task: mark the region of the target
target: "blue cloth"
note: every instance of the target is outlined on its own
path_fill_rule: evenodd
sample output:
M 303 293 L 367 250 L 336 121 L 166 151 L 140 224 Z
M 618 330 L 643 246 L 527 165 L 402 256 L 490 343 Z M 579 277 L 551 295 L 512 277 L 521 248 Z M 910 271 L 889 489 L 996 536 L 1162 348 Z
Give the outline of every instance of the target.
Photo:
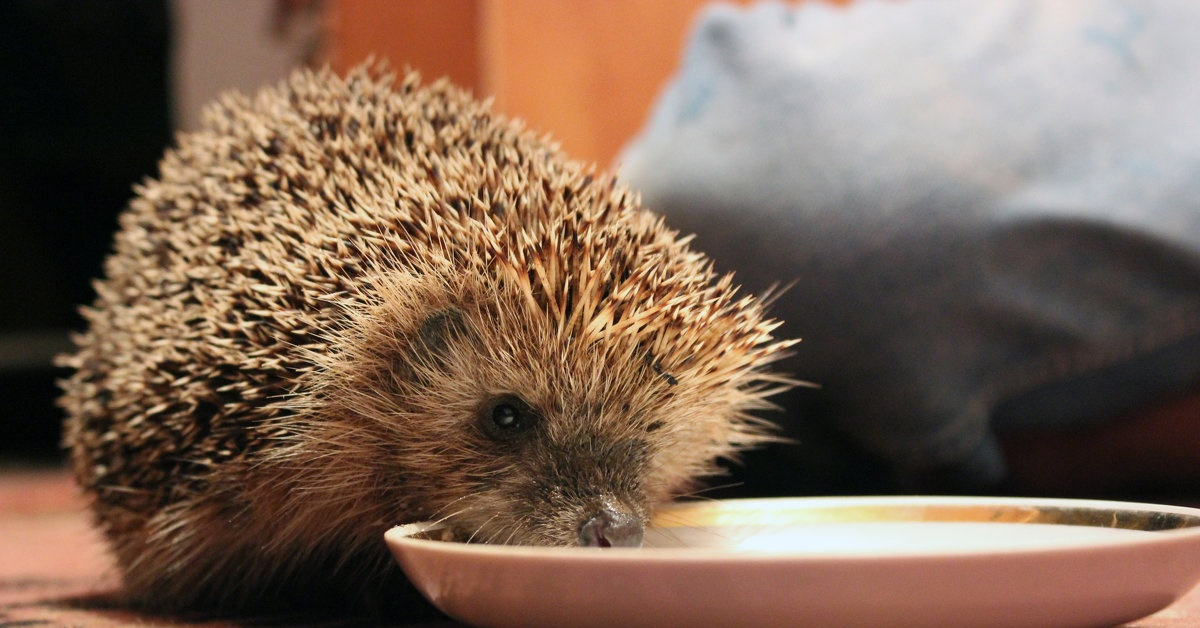
M 1079 426 L 1105 420 L 1200 380 L 1200 2 L 1158 0 L 910 0 L 903 2 L 858 1 L 845 8 L 810 2 L 797 5 L 711 6 L 698 18 L 678 74 L 666 88 L 643 131 L 618 159 L 620 175 L 677 229 L 699 234 L 695 244 L 751 291 L 793 282 L 771 311 L 787 323 L 781 333 L 804 338 L 787 369 L 822 386 L 810 394 L 819 410 L 799 419 L 825 422 L 899 474 L 947 473 L 975 487 L 1001 482 L 1006 468 L 995 433 L 1038 426 Z

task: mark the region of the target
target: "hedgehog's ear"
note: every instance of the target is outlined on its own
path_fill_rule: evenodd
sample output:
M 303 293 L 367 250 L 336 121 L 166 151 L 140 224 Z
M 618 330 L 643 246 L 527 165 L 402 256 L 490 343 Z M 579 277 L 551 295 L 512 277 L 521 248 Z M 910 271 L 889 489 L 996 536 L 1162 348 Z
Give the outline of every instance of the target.
M 436 310 L 427 316 L 419 328 L 416 339 L 417 348 L 425 358 L 440 362 L 446 351 L 455 338 L 465 337 L 469 333 L 465 313 L 457 307 L 448 307 Z

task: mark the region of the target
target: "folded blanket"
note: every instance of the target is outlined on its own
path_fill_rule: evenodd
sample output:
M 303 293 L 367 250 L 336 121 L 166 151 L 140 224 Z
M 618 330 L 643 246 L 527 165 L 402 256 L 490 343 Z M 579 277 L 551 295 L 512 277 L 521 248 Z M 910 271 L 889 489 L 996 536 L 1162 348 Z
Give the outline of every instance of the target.
M 677 229 L 698 234 L 696 244 L 753 291 L 795 282 L 776 302 L 772 313 L 787 322 L 781 333 L 804 337 L 788 370 L 822 385 L 791 408 L 791 430 L 804 423 L 825 424 L 879 461 L 895 477 L 947 477 L 974 488 L 1002 481 L 1006 467 L 994 435 L 1003 430 L 1096 424 L 1200 380 L 1200 38 L 1200 2 L 1159 0 L 911 0 L 903 2 L 856 2 L 845 8 L 810 2 L 798 5 L 712 6 L 699 17 L 678 74 L 667 87 L 645 128 L 619 159 L 620 175 Z

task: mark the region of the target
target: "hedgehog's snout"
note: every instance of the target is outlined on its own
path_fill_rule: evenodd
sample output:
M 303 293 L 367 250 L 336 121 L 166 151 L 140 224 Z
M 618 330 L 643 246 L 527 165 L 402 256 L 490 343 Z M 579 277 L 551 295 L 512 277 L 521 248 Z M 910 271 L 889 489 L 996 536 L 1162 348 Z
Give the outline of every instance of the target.
M 644 529 L 642 522 L 629 509 L 616 505 L 612 500 L 605 500 L 585 518 L 578 528 L 579 545 L 587 547 L 640 547 L 643 541 Z

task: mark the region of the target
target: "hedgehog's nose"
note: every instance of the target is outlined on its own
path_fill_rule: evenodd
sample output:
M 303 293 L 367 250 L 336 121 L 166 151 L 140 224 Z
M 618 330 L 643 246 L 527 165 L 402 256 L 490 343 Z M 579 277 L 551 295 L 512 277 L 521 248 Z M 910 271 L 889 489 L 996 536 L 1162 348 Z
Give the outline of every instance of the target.
M 643 539 L 643 527 L 640 521 L 630 512 L 605 504 L 579 526 L 579 539 L 581 547 L 641 547 Z

